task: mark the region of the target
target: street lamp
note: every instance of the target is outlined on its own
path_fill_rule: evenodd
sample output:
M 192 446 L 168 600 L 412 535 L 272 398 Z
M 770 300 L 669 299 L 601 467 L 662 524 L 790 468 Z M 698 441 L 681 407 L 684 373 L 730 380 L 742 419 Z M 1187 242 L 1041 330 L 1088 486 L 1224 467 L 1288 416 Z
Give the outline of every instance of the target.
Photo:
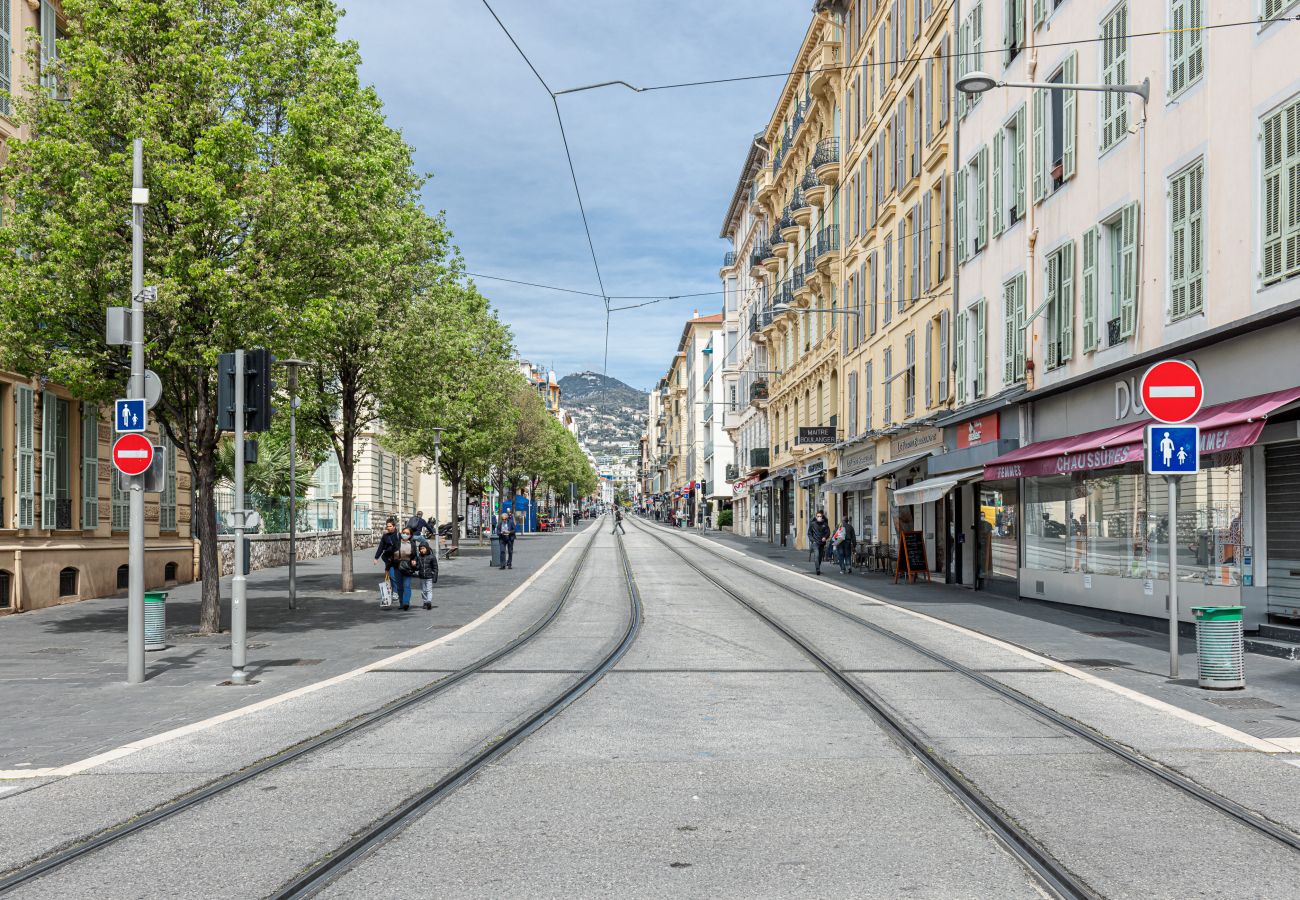
M 995 88 L 1006 87 L 1051 90 L 1089 91 L 1133 94 L 1140 97 L 1145 105 L 1149 101 L 1150 83 L 1149 78 L 1145 78 L 1141 84 L 1090 84 L 1039 82 L 1015 82 L 999 81 L 984 71 L 974 70 L 956 81 L 956 89 L 969 94 L 977 94 L 987 92 Z
M 298 370 L 301 366 L 308 365 L 307 361 L 296 359 L 278 360 L 289 369 L 290 418 L 290 465 L 289 528 L 289 584 L 288 605 L 290 610 L 296 609 L 296 428 L 296 409 L 299 403 L 297 395 Z
M 438 525 L 440 510 L 440 481 L 441 477 L 440 466 L 440 445 L 443 428 L 432 428 L 434 440 L 435 458 L 434 464 L 435 486 L 435 500 L 433 514 L 434 524 L 433 528 L 434 538 L 434 555 L 438 552 L 440 541 Z M 453 522 L 455 514 L 453 509 Z

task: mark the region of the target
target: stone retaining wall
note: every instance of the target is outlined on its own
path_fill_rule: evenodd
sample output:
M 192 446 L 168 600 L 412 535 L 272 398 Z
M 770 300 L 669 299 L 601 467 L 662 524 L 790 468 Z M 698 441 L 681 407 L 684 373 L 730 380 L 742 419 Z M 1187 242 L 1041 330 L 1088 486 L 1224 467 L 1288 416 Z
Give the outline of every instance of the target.
M 289 560 L 289 534 L 254 534 L 249 536 L 250 556 L 250 569 L 254 570 L 287 565 Z M 314 559 L 339 554 L 341 547 L 341 531 L 297 534 L 296 547 L 298 560 Z M 234 535 L 223 534 L 218 536 L 218 550 L 222 575 L 234 574 Z M 374 530 L 356 530 L 353 536 L 353 549 L 363 549 L 375 546 L 378 541 L 378 532 Z

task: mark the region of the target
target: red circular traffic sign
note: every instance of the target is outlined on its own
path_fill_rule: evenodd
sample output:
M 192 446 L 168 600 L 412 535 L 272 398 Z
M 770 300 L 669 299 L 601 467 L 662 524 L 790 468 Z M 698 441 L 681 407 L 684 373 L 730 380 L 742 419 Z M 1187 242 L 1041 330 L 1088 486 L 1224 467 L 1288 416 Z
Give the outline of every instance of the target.
M 152 464 L 154 456 L 154 447 L 147 437 L 138 433 L 127 433 L 118 438 L 112 447 L 112 460 L 116 469 L 129 476 L 137 476 L 148 470 Z
M 1144 375 L 1141 385 L 1141 394 L 1143 405 L 1147 412 L 1159 421 L 1169 424 L 1182 423 L 1193 417 L 1201 409 L 1204 393 L 1203 384 L 1198 372 L 1188 363 L 1176 360 L 1166 360 L 1151 366 Z

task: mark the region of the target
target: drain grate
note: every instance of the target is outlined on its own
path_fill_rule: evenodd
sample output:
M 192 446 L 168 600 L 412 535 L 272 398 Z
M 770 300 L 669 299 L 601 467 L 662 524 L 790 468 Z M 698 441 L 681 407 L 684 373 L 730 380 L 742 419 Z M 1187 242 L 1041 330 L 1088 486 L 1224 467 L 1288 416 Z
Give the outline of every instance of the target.
M 1063 662 L 1088 668 L 1106 669 L 1113 668 L 1131 666 L 1131 662 L 1114 659 L 1099 659 L 1085 658 L 1083 659 L 1072 659 L 1062 660 Z
M 1232 709 L 1253 710 L 1273 709 L 1284 708 L 1280 705 L 1258 697 L 1238 696 L 1217 696 L 1203 698 L 1210 702 L 1223 707 Z
M 1112 631 L 1106 631 L 1084 632 L 1089 636 L 1100 638 L 1123 638 L 1146 637 L 1153 637 L 1155 633 L 1129 630 L 1116 630 Z

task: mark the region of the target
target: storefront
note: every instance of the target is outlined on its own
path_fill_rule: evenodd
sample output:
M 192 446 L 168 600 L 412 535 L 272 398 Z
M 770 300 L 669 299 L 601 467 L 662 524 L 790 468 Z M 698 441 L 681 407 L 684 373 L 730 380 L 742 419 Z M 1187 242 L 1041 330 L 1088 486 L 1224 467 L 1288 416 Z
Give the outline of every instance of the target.
M 1032 403 L 1035 440 L 986 464 L 980 489 L 981 517 L 995 531 L 986 568 L 999 573 L 1011 556 L 999 543 L 1019 544 L 1019 595 L 1163 619 L 1169 572 L 1167 485 L 1163 478 L 1144 475 L 1142 440 L 1148 420 L 1140 406 L 1139 369 L 1101 383 L 1095 382 Z M 1293 373 L 1296 329 L 1290 329 L 1290 346 L 1266 346 L 1280 335 L 1254 335 L 1188 355 L 1206 383 L 1207 404 L 1191 422 L 1201 428 L 1201 472 L 1180 482 L 1177 518 L 1179 542 L 1173 563 L 1179 580 L 1180 616 L 1188 622 L 1196 605 L 1245 605 L 1248 625 L 1261 623 L 1267 614 L 1295 615 L 1300 609 L 1300 534 L 1295 503 L 1300 497 L 1300 387 L 1275 390 L 1279 368 L 1265 364 L 1268 358 L 1288 359 Z
M 857 477 L 876 464 L 876 447 L 873 440 L 849 443 L 841 449 L 838 467 L 839 475 L 825 483 L 825 491 L 839 498 L 838 507 L 841 516 L 851 519 L 860 542 L 871 543 L 874 539 L 874 506 L 871 481 L 863 481 Z M 834 497 L 828 499 L 833 503 Z
M 801 520 L 802 538 L 806 535 L 806 531 L 817 511 L 821 510 L 827 512 L 828 520 L 833 521 L 832 511 L 828 509 L 824 494 L 826 479 L 826 464 L 823 458 L 808 463 L 800 468 L 799 486 L 803 500 Z

